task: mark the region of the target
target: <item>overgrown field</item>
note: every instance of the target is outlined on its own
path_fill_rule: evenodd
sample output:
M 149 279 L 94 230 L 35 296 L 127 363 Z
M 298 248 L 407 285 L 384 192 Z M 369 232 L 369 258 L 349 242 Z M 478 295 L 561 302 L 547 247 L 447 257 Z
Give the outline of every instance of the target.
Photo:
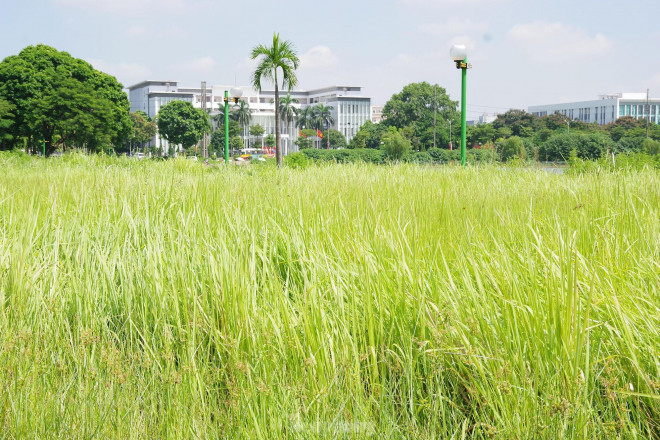
M 74 156 L 44 160 L 2 156 L 0 182 L 0 438 L 236 438 L 605 439 L 660 439 L 660 171 L 559 175 L 517 168 L 337 165 L 279 170 L 265 166 L 218 168 L 183 160 L 159 162 Z

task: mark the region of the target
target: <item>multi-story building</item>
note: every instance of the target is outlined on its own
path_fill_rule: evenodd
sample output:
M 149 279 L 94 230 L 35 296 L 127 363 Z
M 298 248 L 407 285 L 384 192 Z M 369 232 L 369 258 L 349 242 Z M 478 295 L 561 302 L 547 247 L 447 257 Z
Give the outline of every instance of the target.
M 572 120 L 578 120 L 589 123 L 596 123 L 602 125 L 610 123 L 623 116 L 647 119 L 651 122 L 660 123 L 660 98 L 648 98 L 647 93 L 620 93 L 608 95 L 600 95 L 598 100 L 546 105 L 530 106 L 527 111 L 537 116 L 543 116 L 558 113 L 563 115 Z
M 354 86 L 334 86 L 306 91 L 280 91 L 280 99 L 288 93 L 298 101 L 293 107 L 300 109 L 321 103 L 332 108 L 333 123 L 329 128 L 339 130 L 350 141 L 362 124 L 371 119 L 371 98 L 362 95 L 362 88 Z M 218 114 L 219 108 L 224 106 L 224 92 L 237 86 L 214 85 L 207 88 L 179 86 L 177 81 L 144 81 L 128 88 L 131 111 L 143 110 L 149 117 L 155 117 L 162 106 L 174 100 L 184 100 L 192 103 L 194 107 L 207 109 L 211 116 Z M 252 113 L 251 125 L 260 124 L 265 130 L 264 136 L 275 133 L 274 90 L 264 90 L 260 92 L 248 86 L 239 86 L 243 93 L 241 99 L 249 105 Z M 281 131 L 283 154 L 297 152 L 297 147 L 294 143 L 298 136 L 297 120 L 286 121 L 281 119 Z M 157 134 L 153 142 L 156 148 L 166 148 L 166 144 Z M 262 144 L 263 139 L 247 138 L 248 142 Z M 201 102 L 204 95 L 206 100 L 206 106 Z

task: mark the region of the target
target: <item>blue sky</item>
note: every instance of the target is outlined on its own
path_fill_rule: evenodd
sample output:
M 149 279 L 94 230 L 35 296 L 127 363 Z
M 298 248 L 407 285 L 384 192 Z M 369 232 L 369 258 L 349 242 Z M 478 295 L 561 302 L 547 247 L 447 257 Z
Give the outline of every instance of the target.
M 595 98 L 599 93 L 642 92 L 649 88 L 652 97 L 660 97 L 660 2 L 645 0 L 630 2 L 610 0 L 539 1 L 525 0 L 337 0 L 329 2 L 254 0 L 4 0 L 0 24 L 0 58 L 15 54 L 28 45 L 44 43 L 88 61 L 99 69 L 114 75 L 126 86 L 148 79 L 180 80 L 183 85 L 197 85 L 204 79 L 210 84 L 247 84 L 253 63 L 248 57 L 253 46 L 271 41 L 274 30 L 293 42 L 303 61 L 298 73 L 301 88 L 335 85 L 361 85 L 375 104 L 383 104 L 409 82 L 425 81 L 441 84 L 456 101 L 460 96 L 460 75 L 449 59 L 448 50 L 452 43 L 466 43 L 472 68 L 468 75 L 468 117 L 538 104 Z

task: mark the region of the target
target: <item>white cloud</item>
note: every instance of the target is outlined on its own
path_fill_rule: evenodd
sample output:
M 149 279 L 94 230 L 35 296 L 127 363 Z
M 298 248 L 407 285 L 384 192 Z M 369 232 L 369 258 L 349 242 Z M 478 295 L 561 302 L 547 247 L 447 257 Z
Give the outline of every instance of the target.
M 202 57 L 194 59 L 187 63 L 187 67 L 193 70 L 201 71 L 210 70 L 214 68 L 217 64 L 213 58 L 209 56 L 205 56 L 207 57 Z
M 327 68 L 335 65 L 338 63 L 338 59 L 331 49 L 325 46 L 315 46 L 300 56 L 300 69 L 312 69 Z
M 562 23 L 549 23 L 541 21 L 516 25 L 508 31 L 508 36 L 515 41 L 537 61 L 551 63 L 558 63 L 568 60 L 586 56 L 600 55 L 609 52 L 613 46 L 612 41 L 602 34 L 589 35 L 585 30 L 569 26 Z

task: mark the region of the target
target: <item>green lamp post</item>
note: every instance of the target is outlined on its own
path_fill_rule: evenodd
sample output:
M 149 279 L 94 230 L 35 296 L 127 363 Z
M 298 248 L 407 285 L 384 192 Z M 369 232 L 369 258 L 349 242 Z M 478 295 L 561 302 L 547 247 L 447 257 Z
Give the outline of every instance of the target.
M 460 146 L 461 156 L 461 164 L 466 167 L 466 83 L 467 69 L 472 67 L 467 62 L 467 51 L 465 45 L 456 45 L 451 46 L 450 53 L 450 57 L 456 64 L 456 68 L 462 70 L 462 82 L 461 105 L 461 142 Z
M 230 93 L 229 91 L 224 91 L 224 98 L 225 106 L 224 110 L 225 128 L 225 146 L 224 150 L 225 164 L 228 164 L 229 160 L 229 102 L 230 98 L 234 103 L 237 103 L 242 95 L 242 89 L 234 86 L 231 90 L 231 98 L 229 97 Z

